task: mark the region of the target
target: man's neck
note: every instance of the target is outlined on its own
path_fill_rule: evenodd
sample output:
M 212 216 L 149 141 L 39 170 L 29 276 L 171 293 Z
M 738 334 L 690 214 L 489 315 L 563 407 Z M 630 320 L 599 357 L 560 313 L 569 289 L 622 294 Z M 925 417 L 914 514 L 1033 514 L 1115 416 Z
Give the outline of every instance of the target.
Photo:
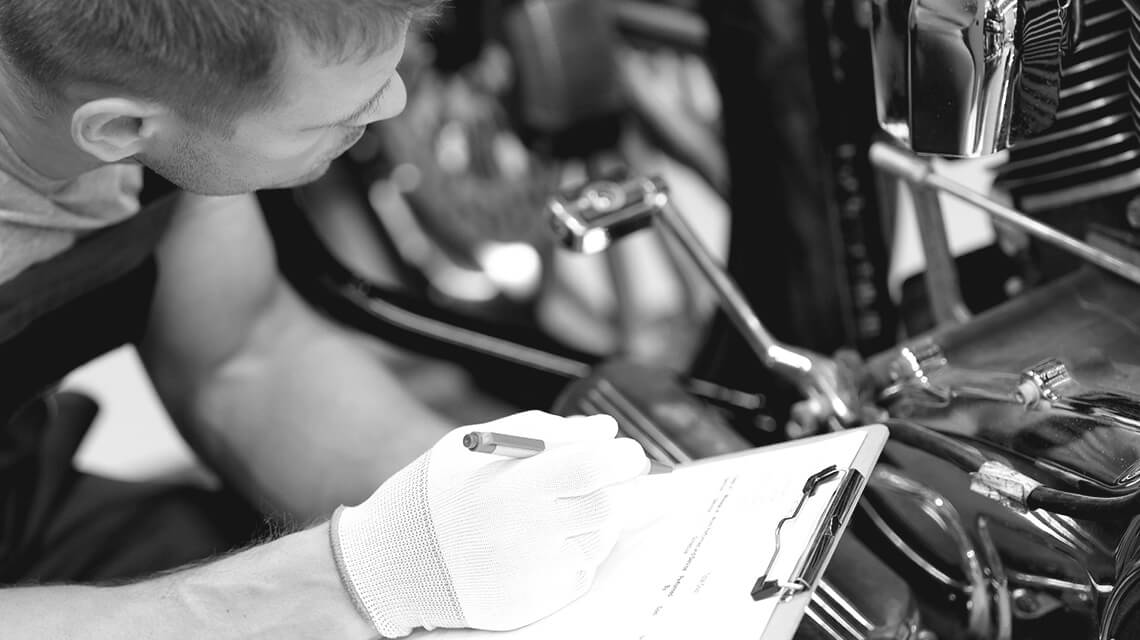
M 21 100 L 22 93 L 0 63 L 0 134 L 22 162 L 41 176 L 52 179 L 70 179 L 99 167 L 102 163 L 82 151 L 72 142 L 69 118 L 56 114 L 44 117 L 36 113 L 32 107 Z

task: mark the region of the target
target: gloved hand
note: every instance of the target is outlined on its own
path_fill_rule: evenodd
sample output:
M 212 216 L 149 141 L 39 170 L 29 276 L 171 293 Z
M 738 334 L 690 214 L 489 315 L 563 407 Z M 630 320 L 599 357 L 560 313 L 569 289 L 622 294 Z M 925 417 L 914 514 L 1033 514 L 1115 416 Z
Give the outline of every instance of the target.
M 407 636 L 414 628 L 461 627 L 496 630 L 516 629 L 553 613 L 589 590 L 597 568 L 614 547 L 621 529 L 618 504 L 622 483 L 646 472 L 650 464 L 639 444 L 627 438 L 615 439 L 617 423 L 608 416 L 564 418 L 540 412 L 527 412 L 482 425 L 464 427 L 450 432 L 421 457 L 389 479 L 361 506 L 339 508 L 331 524 L 332 543 L 342 579 L 358 605 L 385 638 Z M 531 458 L 517 459 L 468 451 L 460 441 L 470 431 L 491 431 L 545 440 L 547 449 Z

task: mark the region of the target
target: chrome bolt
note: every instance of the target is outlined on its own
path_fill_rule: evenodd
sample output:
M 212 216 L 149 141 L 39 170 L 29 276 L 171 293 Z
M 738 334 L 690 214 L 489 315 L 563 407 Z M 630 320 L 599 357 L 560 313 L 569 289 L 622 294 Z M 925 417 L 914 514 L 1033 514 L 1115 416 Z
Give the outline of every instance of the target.
M 1025 589 L 1015 589 L 1012 595 L 1013 604 L 1020 614 L 1031 615 L 1037 612 L 1040 606 L 1036 598 Z
M 1136 229 L 1140 228 L 1140 196 L 1138 196 L 1129 201 L 1126 208 L 1126 219 L 1128 223 L 1132 228 Z

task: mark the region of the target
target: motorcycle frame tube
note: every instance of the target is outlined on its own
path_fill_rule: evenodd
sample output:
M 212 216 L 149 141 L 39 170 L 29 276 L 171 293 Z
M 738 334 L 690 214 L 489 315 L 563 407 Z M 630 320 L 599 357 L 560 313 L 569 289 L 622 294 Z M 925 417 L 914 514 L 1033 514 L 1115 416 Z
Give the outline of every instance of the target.
M 905 180 L 916 188 L 929 188 L 952 196 L 977 207 L 992 217 L 1003 221 L 1042 241 L 1061 249 L 1089 263 L 1113 273 L 1135 284 L 1140 285 L 1140 267 L 1126 262 L 1104 251 L 1046 225 L 965 185 L 939 173 L 928 163 L 916 155 L 896 146 L 877 141 L 871 148 L 871 161 L 877 168 Z M 929 292 L 939 296 L 941 292 Z

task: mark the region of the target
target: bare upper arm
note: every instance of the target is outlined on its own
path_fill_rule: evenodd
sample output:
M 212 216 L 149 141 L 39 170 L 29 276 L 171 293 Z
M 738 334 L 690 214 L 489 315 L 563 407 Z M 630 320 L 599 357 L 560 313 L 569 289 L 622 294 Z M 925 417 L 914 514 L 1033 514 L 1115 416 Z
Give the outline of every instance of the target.
M 217 198 L 183 194 L 169 229 L 158 249 L 159 276 L 146 335 L 141 347 L 142 355 L 161 392 L 192 382 L 221 366 L 268 330 L 265 325 L 275 317 L 270 312 L 287 294 L 277 270 L 271 237 L 264 223 L 256 197 L 252 195 Z
M 279 275 L 271 239 L 255 198 L 209 199 L 187 196 L 159 250 L 159 278 L 148 331 L 139 348 L 151 379 L 183 435 L 215 470 L 257 502 L 306 518 L 327 515 L 337 504 L 366 497 L 382 481 L 432 445 L 450 425 L 414 399 L 379 360 L 369 337 L 339 327 L 306 304 Z M 298 460 L 308 461 L 303 472 L 298 470 Z

